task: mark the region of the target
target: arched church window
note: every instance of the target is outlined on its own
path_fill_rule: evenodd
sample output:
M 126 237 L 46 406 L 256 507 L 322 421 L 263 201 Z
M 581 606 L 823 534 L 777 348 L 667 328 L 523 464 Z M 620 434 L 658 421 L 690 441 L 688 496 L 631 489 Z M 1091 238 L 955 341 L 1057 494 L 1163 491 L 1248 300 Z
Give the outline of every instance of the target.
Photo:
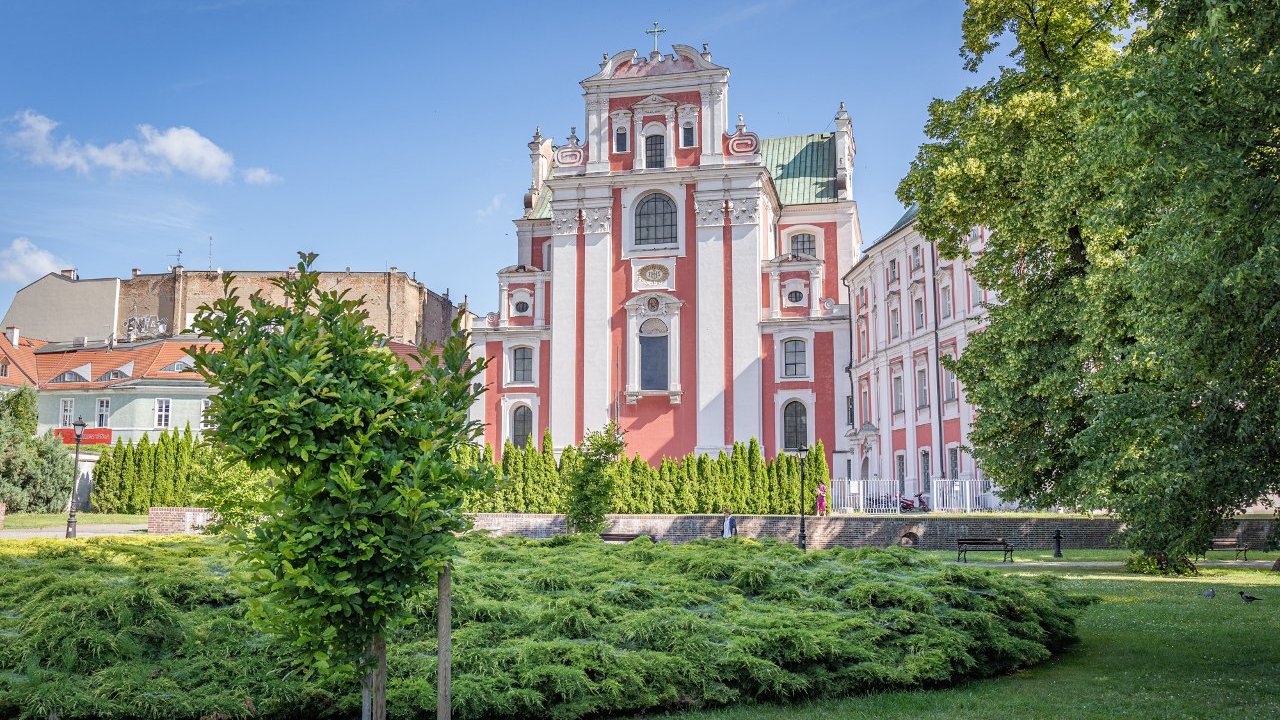
M 810 233 L 798 233 L 791 236 L 791 253 L 816 257 L 816 242 L 815 235 Z
M 615 132 L 615 153 L 624 153 L 628 151 L 628 144 L 627 129 L 623 126 L 618 126 Z
M 675 244 L 677 240 L 677 215 L 675 203 L 666 195 L 659 193 L 652 193 L 641 200 L 636 210 L 635 245 L 658 245 Z
M 650 318 L 640 326 L 639 335 L 640 367 L 640 390 L 668 390 L 668 357 L 669 345 L 668 326 L 660 319 Z
M 802 402 L 793 400 L 785 405 L 783 413 L 784 435 L 784 451 L 796 451 L 803 447 L 807 446 L 807 410 Z
M 665 137 L 660 134 L 653 134 L 645 137 L 645 167 L 651 169 L 656 169 L 665 167 Z
M 532 431 L 532 413 L 530 407 L 526 405 L 519 405 L 512 411 L 512 443 L 517 448 L 523 448 L 528 444 Z
M 693 147 L 695 144 L 694 123 L 690 121 L 684 123 L 681 127 L 681 146 L 686 148 Z

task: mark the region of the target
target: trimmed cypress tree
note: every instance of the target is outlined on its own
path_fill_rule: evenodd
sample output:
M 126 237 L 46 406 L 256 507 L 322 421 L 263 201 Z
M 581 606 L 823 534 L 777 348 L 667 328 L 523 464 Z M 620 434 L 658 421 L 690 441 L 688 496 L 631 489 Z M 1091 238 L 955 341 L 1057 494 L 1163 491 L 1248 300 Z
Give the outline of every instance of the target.
M 146 513 L 150 506 L 150 488 L 154 474 L 154 454 L 152 450 L 153 446 L 148 436 L 144 434 L 140 441 L 132 446 L 132 474 L 127 503 L 128 512 L 135 513 Z
M 123 450 L 123 442 L 118 438 L 115 445 L 104 449 L 94 467 L 93 474 L 93 488 L 91 496 L 92 506 L 96 512 L 118 512 L 119 502 L 119 460 Z
M 539 454 L 544 480 L 547 486 L 547 512 L 555 513 L 564 512 L 567 493 L 563 476 L 560 474 L 554 450 L 552 435 L 549 429 L 544 432 L 541 449 Z
M 769 506 L 769 490 L 767 480 L 767 473 L 760 445 L 756 438 L 752 437 L 748 444 L 746 454 L 748 498 L 747 506 L 749 513 L 762 514 L 766 512 Z
M 676 512 L 681 514 L 696 513 L 698 505 L 696 495 L 696 489 L 698 484 L 697 471 L 697 456 L 687 456 L 679 460 L 677 467 L 678 486 L 676 500 Z

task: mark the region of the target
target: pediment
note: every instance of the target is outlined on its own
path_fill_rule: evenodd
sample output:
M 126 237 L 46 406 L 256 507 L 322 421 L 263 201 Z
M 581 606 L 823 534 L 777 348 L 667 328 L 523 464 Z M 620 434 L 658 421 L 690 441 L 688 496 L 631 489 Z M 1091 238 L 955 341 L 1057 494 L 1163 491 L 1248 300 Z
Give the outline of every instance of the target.
M 637 110 L 664 110 L 675 107 L 676 103 L 674 100 L 670 100 L 660 95 L 655 94 L 649 96 L 633 105 L 633 108 Z

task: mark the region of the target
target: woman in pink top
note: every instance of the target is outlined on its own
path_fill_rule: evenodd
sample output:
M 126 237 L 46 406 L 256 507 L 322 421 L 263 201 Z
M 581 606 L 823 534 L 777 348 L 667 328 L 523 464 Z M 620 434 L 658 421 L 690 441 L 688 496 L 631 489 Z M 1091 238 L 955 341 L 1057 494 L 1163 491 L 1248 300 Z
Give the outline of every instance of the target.
M 821 516 L 825 515 L 827 511 L 827 495 L 828 489 L 824 482 L 820 482 L 817 489 L 816 498 L 816 515 Z

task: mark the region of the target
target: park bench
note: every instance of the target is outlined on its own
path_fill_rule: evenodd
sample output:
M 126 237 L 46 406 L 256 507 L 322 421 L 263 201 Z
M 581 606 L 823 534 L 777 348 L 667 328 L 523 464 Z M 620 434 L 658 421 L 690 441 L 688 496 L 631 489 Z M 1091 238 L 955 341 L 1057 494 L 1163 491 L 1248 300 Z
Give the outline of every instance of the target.
M 607 542 L 626 543 L 641 537 L 648 537 L 652 542 L 655 538 L 652 535 L 645 533 L 601 533 L 600 537 L 602 541 Z
M 1247 554 L 1250 548 L 1249 545 L 1238 538 L 1230 537 L 1221 537 L 1217 538 L 1213 538 L 1209 548 L 1200 552 L 1198 556 L 1204 559 L 1206 552 L 1214 550 L 1231 551 L 1235 551 L 1235 559 L 1239 559 L 1248 560 Z
M 1001 550 L 1003 553 L 1002 562 L 1013 562 L 1013 546 L 1002 538 L 965 537 L 957 539 L 957 561 L 967 562 L 967 554 L 970 550 L 987 551 Z

